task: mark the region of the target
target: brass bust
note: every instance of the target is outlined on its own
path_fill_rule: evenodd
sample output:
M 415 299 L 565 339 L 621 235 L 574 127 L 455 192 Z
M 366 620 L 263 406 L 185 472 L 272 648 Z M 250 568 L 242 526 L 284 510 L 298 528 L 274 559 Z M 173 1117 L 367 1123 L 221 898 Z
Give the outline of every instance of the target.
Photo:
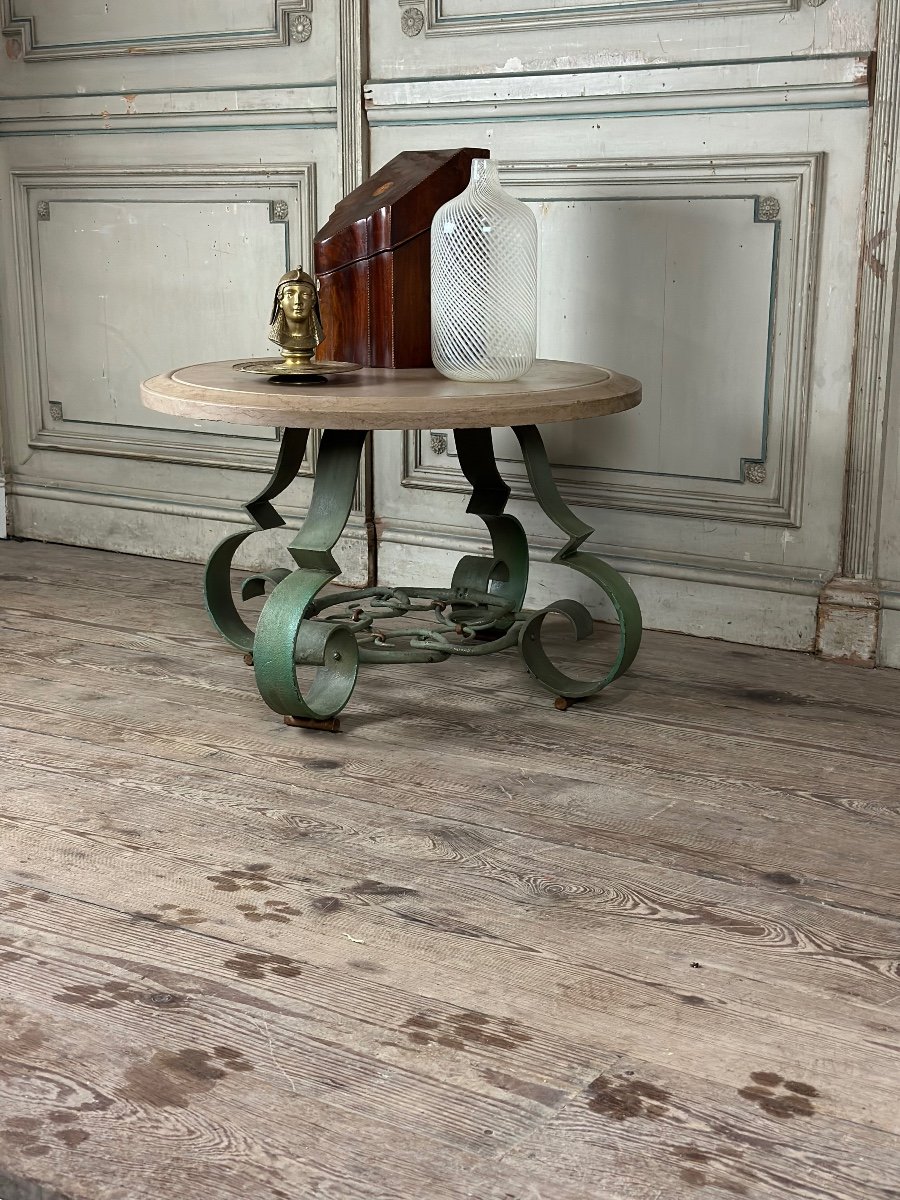
M 361 370 L 358 364 L 314 358 L 317 347 L 325 340 L 315 278 L 298 267 L 283 274 L 276 285 L 268 323 L 268 338 L 281 348 L 281 359 L 261 358 L 233 363 L 233 370 L 271 376 L 272 382 L 314 385 L 324 383 L 326 377 Z
M 299 367 L 310 363 L 318 345 L 324 338 L 315 279 L 298 267 L 283 274 L 276 287 L 269 323 L 268 338 L 280 347 L 286 365 Z

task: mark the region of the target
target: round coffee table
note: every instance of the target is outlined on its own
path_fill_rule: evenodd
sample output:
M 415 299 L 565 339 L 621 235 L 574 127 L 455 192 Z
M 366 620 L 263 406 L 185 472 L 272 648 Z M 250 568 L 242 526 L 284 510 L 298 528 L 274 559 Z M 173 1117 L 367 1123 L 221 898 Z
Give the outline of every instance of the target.
M 509 383 L 463 383 L 450 380 L 431 369 L 396 370 L 368 368 L 317 384 L 290 385 L 235 371 L 230 361 L 189 366 L 144 382 L 141 399 L 148 408 L 187 418 L 282 427 L 284 431 L 275 468 L 267 486 L 244 507 L 255 525 L 228 536 L 213 551 L 206 566 L 204 586 L 207 609 L 218 631 L 253 664 L 260 696 L 291 725 L 338 729 L 337 715 L 351 698 L 361 663 L 435 662 L 457 657 L 478 657 L 518 646 L 527 670 L 555 696 L 558 709 L 597 693 L 630 667 L 641 640 L 641 612 L 630 585 L 610 565 L 579 548 L 594 531 L 571 512 L 558 491 L 537 425 L 622 412 L 639 404 L 642 390 L 637 380 L 593 366 L 540 359 L 526 376 Z M 462 555 L 447 588 L 377 587 L 319 594 L 341 571 L 331 553 L 348 520 L 356 487 L 360 455 L 368 430 L 453 428 L 459 464 L 473 490 L 467 511 L 483 519 L 492 543 L 491 555 Z M 551 612 L 569 619 L 579 640 L 593 632 L 593 619 L 584 604 L 565 598 L 536 611 L 523 608 L 530 562 L 526 534 L 518 519 L 504 511 L 511 490 L 498 474 L 490 428 L 510 426 L 519 442 L 534 498 L 568 540 L 551 561 L 574 569 L 597 584 L 612 602 L 619 622 L 618 652 L 612 667 L 599 679 L 573 678 L 553 664 L 542 642 L 542 625 Z M 278 568 L 243 580 L 242 600 L 268 593 L 254 632 L 241 617 L 231 589 L 231 564 L 237 548 L 255 532 L 285 524 L 271 503 L 293 481 L 301 466 L 311 429 L 323 429 L 309 511 L 289 550 L 297 568 Z M 314 678 L 304 695 L 297 680 L 297 665 L 313 666 Z

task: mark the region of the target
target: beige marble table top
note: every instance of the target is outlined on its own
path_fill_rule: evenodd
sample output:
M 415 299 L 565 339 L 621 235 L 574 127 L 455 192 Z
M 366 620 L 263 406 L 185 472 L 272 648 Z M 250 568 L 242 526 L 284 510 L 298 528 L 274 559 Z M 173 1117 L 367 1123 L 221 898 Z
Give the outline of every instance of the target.
M 526 375 L 512 382 L 462 383 L 445 378 L 433 369 L 396 370 L 369 367 L 316 384 L 292 385 L 234 371 L 232 361 L 192 365 L 150 379 L 141 384 L 141 400 L 148 408 L 185 418 L 282 427 L 350 429 L 405 429 L 494 427 L 567 421 L 624 411 L 641 403 L 641 385 L 635 379 L 593 366 L 552 360 L 538 360 Z

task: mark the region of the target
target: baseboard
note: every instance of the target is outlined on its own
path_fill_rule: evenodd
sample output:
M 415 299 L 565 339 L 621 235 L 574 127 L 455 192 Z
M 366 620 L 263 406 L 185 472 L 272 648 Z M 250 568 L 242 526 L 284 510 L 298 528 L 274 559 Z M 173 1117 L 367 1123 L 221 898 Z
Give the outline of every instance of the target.
M 891 590 L 882 593 L 881 627 L 878 654 L 878 665 L 887 667 L 900 668 L 900 592 Z
M 97 491 L 14 482 L 8 496 L 16 536 L 187 562 L 204 562 L 212 548 L 227 534 L 249 526 L 248 518 L 239 506 L 180 498 L 168 499 L 164 505 L 150 498 L 103 495 Z M 252 571 L 293 565 L 284 548 L 301 523 L 304 512 L 280 506 L 287 523 L 280 529 L 258 533 L 245 542 L 235 559 L 235 567 Z M 343 536 L 335 548 L 335 556 L 342 569 L 340 582 L 355 586 L 365 585 L 368 571 L 367 535 L 362 513 L 352 513 Z
M 695 563 L 642 559 L 610 553 L 607 548 L 589 546 L 624 575 L 638 595 L 646 627 L 750 644 L 805 651 L 814 649 L 818 598 L 822 582 L 821 574 L 743 569 L 719 565 L 706 568 Z M 379 579 L 383 583 L 432 585 L 449 579 L 461 553 L 487 553 L 485 540 L 461 528 L 440 533 L 416 531 L 394 521 L 381 523 L 379 547 Z M 597 617 L 609 617 L 612 611 L 598 599 L 598 589 L 572 571 L 549 562 L 560 543 L 532 542 L 532 567 L 526 604 L 537 608 L 563 596 L 583 601 Z

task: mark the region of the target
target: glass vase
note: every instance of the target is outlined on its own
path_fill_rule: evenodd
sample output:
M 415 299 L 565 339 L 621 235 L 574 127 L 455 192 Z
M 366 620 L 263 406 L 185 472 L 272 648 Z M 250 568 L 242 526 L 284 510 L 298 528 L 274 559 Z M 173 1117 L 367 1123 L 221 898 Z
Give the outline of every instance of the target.
M 537 222 L 528 206 L 512 197 L 500 184 L 496 165 L 491 160 L 479 158 L 472 161 L 470 182 L 466 190 L 437 210 L 432 225 L 431 292 L 432 302 L 432 356 L 435 367 L 445 376 L 461 381 L 510 381 L 528 372 L 535 359 L 537 324 Z

